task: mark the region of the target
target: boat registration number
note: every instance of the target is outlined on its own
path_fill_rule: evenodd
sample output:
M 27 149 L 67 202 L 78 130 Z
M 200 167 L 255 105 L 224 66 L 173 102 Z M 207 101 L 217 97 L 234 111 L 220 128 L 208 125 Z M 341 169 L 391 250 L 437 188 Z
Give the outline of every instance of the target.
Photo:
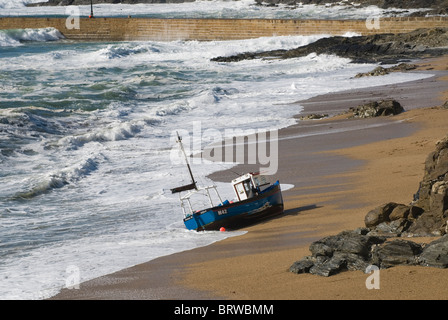
M 228 209 L 221 209 L 223 210 L 219 210 L 217 211 L 218 215 L 223 215 L 228 213 L 227 210 Z

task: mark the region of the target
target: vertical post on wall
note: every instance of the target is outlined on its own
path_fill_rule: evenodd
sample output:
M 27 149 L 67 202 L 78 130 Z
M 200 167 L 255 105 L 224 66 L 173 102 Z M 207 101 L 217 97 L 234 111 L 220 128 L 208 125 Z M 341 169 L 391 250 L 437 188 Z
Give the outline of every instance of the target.
M 91 0 L 91 12 L 89 16 L 89 18 L 94 18 L 93 9 L 93 0 Z

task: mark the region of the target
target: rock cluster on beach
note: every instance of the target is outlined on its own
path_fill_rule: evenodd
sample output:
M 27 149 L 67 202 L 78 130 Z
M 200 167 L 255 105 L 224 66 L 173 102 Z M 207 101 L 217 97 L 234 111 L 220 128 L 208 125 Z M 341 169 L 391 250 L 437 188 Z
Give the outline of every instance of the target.
M 400 103 L 395 100 L 388 99 L 390 100 L 373 101 L 356 107 L 349 108 L 348 113 L 352 115 L 352 117 L 359 118 L 367 118 L 383 116 L 395 115 L 399 114 L 405 110 Z
M 289 270 L 294 273 L 309 273 L 327 277 L 346 270 L 360 270 L 365 271 L 370 266 L 374 265 L 382 269 L 388 268 L 399 265 L 426 266 L 444 268 L 448 268 L 448 235 L 445 235 L 427 244 L 420 244 L 412 241 L 400 239 L 389 240 L 384 236 L 369 235 L 368 228 L 361 228 L 353 231 L 345 231 L 333 236 L 329 236 L 312 243 L 310 247 L 311 255 L 293 263 Z
M 359 73 L 354 77 L 357 78 L 372 76 L 381 76 L 389 74 L 392 72 L 404 72 L 412 70 L 415 70 L 418 66 L 414 64 L 402 63 L 398 64 L 398 65 L 387 68 L 385 68 L 381 66 L 376 67 L 375 69 L 369 72 L 363 73 Z
M 368 118 L 386 116 L 391 116 L 399 114 L 405 111 L 401 104 L 397 101 L 392 99 L 385 99 L 387 100 L 374 101 L 363 104 L 356 107 L 351 107 L 343 114 L 350 118 Z M 321 120 L 330 116 L 327 114 L 323 114 L 313 113 L 308 115 L 302 116 L 299 119 L 303 121 L 306 120 Z
M 365 227 L 352 231 L 345 231 L 333 236 L 329 236 L 314 242 L 310 246 L 311 255 L 297 261 L 289 268 L 292 273 L 310 273 L 323 276 L 330 276 L 344 270 L 361 270 L 365 271 L 368 266 L 374 265 L 380 268 L 387 268 L 398 265 L 415 265 L 448 268 L 448 135 L 437 143 L 435 150 L 429 154 L 426 160 L 424 176 L 414 200 L 408 205 L 391 202 L 379 206 L 368 212 L 365 218 Z M 439 237 L 428 244 L 422 244 L 403 239 L 418 236 Z

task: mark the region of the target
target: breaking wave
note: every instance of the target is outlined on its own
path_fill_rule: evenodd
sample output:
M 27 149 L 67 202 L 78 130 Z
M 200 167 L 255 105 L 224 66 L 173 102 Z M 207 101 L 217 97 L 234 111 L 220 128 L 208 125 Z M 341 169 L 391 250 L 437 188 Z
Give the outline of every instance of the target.
M 43 176 L 36 177 L 24 185 L 31 185 L 28 189 L 24 191 L 17 192 L 12 198 L 17 200 L 20 199 L 30 199 L 55 189 L 61 188 L 69 184 L 74 183 L 98 169 L 99 163 L 99 157 L 89 157 L 76 163 L 73 165 L 47 174 Z
M 125 140 L 133 137 L 140 132 L 143 124 L 131 122 L 123 122 L 113 125 L 111 125 L 105 128 L 98 128 L 92 132 L 76 135 L 71 136 L 67 136 L 61 139 L 57 143 L 57 147 L 66 146 L 70 149 L 76 149 L 88 143 L 93 142 L 101 142 L 116 141 Z
M 0 46 L 20 46 L 25 41 L 34 41 L 38 42 L 55 41 L 62 39 L 64 39 L 64 37 L 57 29 L 50 27 L 46 28 L 34 29 L 18 29 L 0 30 Z
M 107 47 L 100 50 L 98 52 L 101 56 L 105 57 L 108 59 L 115 59 L 133 55 L 141 53 L 145 53 L 149 51 L 152 52 L 159 52 L 159 50 L 155 48 L 147 47 L 142 46 L 130 47 L 126 45 L 120 45 L 108 45 Z

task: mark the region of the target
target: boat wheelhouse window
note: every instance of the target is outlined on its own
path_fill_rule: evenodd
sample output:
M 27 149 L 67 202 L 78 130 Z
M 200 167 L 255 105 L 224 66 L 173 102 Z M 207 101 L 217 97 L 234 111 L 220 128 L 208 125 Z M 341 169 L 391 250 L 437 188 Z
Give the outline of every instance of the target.
M 245 193 L 244 188 L 242 183 L 238 183 L 240 184 L 236 184 L 235 186 L 238 192 L 238 194 L 243 194 Z
M 233 185 L 236 196 L 239 201 L 245 200 L 253 197 L 257 195 L 269 186 L 269 184 L 264 176 L 260 175 L 257 173 L 248 173 L 233 180 L 232 181 L 232 185 Z
M 246 192 L 248 193 L 252 191 L 252 188 L 250 180 L 249 179 L 243 182 Z
M 262 187 L 266 187 L 269 186 L 269 182 L 267 181 L 266 177 L 261 175 L 256 175 L 258 176 L 253 176 L 253 180 L 255 184 L 255 187 L 261 190 Z
M 234 186 L 236 190 L 237 196 L 240 201 L 245 200 L 254 196 L 254 188 L 252 184 L 251 179 L 246 179 L 234 185 Z

